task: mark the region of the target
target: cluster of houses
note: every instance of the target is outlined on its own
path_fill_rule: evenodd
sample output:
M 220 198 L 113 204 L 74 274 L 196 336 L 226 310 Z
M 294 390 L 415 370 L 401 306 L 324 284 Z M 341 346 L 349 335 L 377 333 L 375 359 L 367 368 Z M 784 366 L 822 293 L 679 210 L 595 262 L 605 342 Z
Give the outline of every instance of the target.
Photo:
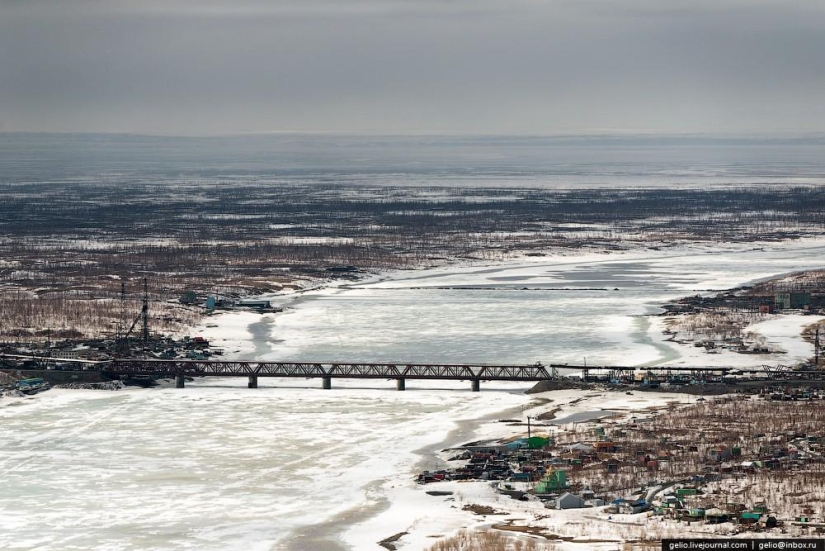
M 729 291 L 712 296 L 705 296 L 697 295 L 682 298 L 665 306 L 666 311 L 671 314 L 684 313 L 693 313 L 724 308 L 757 311 L 764 314 L 768 314 L 784 310 L 797 310 L 808 311 L 817 310 L 825 307 L 825 294 L 820 289 L 814 292 L 803 290 L 785 290 L 767 294 L 743 294 L 733 291 Z
M 717 496 L 704 496 L 702 490 L 694 486 L 685 486 L 668 493 L 662 497 L 655 508 L 655 512 L 669 518 L 673 518 L 686 522 L 703 522 L 709 524 L 732 522 L 747 526 L 760 525 L 766 528 L 775 528 L 779 522 L 775 516 L 770 515 L 764 498 L 755 498 L 750 506 L 735 500 L 723 499 Z
M 552 439 L 534 437 L 496 445 L 467 445 L 456 459 L 467 460 L 463 467 L 433 471 L 424 471 L 418 477 L 418 482 L 424 484 L 446 480 L 465 480 L 470 479 L 494 481 L 495 490 L 516 499 L 539 499 L 549 508 L 562 510 L 599 507 L 607 514 L 633 514 L 648 513 L 687 522 L 721 523 L 734 522 L 743 525 L 771 528 L 777 526 L 777 519 L 770 515 L 764 499 L 757 499 L 749 506 L 743 503 L 730 501 L 715 503 L 716 496 L 706 496 L 700 488 L 702 484 L 719 479 L 725 475 L 714 473 L 694 476 L 682 483 L 668 487 L 667 483 L 636 490 L 628 497 L 600 495 L 579 483 L 569 483 L 566 474 L 584 470 L 591 458 L 601 453 L 613 453 L 617 445 L 611 442 L 577 443 L 555 448 Z M 708 461 L 719 462 L 722 468 L 734 464 L 722 462 L 735 456 L 733 449 L 717 447 L 708 452 Z M 735 468 L 741 472 L 764 467 L 755 461 L 743 461 Z M 617 471 L 617 462 L 608 459 L 604 464 L 608 474 Z M 646 459 L 647 466 L 655 468 L 656 459 Z
M 609 503 L 590 489 L 568 482 L 567 473 L 583 470 L 588 455 L 598 453 L 597 448 L 607 454 L 615 445 L 598 442 L 592 445 L 579 442 L 558 448 L 550 437 L 517 438 L 510 442 L 495 444 L 471 444 L 460 448 L 463 453 L 451 459 L 466 461 L 463 466 L 435 471 L 425 471 L 418 475 L 417 482 L 424 484 L 446 480 L 480 480 L 495 481 L 496 491 L 517 499 L 527 499 L 531 496 L 544 502 L 548 508 L 565 509 L 610 506 L 617 512 L 632 514 L 644 512 L 652 508 L 644 498 L 614 499 Z
M 551 451 L 554 446 L 553 439 L 541 437 L 519 438 L 508 443 L 472 443 L 458 448 L 462 452 L 450 461 L 466 461 L 464 466 L 436 471 L 425 471 L 418 475 L 417 481 L 421 484 L 443 480 L 510 480 L 514 482 L 536 482 L 550 469 L 561 463 L 559 458 L 555 457 Z
M 629 514 L 648 513 L 689 522 L 719 523 L 731 522 L 750 527 L 772 528 L 778 520 L 770 514 L 764 500 L 758 498 L 749 504 L 730 501 L 725 497 L 703 492 L 710 482 L 768 473 L 772 470 L 803 471 L 814 463 L 825 463 L 825 458 L 820 451 L 820 435 L 801 432 L 786 432 L 774 434 L 750 434 L 745 437 L 698 431 L 678 437 L 661 430 L 644 419 L 634 419 L 629 422 L 606 426 L 598 423 L 589 429 L 584 440 L 565 442 L 543 437 L 519 438 L 508 442 L 476 443 L 459 448 L 461 453 L 450 460 L 463 462 L 461 466 L 434 472 L 425 471 L 417 477 L 420 484 L 445 480 L 468 479 L 493 481 L 496 490 L 515 499 L 539 499 L 549 508 L 568 509 L 600 507 L 607 513 Z M 732 398 L 717 398 L 713 403 L 729 403 Z

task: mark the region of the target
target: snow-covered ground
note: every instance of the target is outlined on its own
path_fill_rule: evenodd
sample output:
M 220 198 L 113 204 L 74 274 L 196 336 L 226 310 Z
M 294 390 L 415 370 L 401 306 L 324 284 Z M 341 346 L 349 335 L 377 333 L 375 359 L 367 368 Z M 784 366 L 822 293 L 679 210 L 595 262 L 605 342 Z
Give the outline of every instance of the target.
M 644 515 L 609 515 L 597 509 L 558 511 L 546 509 L 539 501 L 516 501 L 495 492 L 490 483 L 479 481 L 450 481 L 420 486 L 411 480 L 400 479 L 387 489 L 390 507 L 367 521 L 356 525 L 343 535 L 345 541 L 351 544 L 353 549 L 369 549 L 377 533 L 386 536 L 407 532 L 394 543 L 399 550 L 424 550 L 439 537 L 449 536 L 463 529 L 480 529 L 510 521 L 519 526 L 543 527 L 550 533 L 579 539 L 580 543 L 571 542 L 557 548 L 578 551 L 590 549 L 616 549 L 617 542 L 638 538 L 623 525 L 644 522 Z M 629 396 L 621 392 L 603 392 L 567 390 L 537 394 L 530 397 L 553 401 L 527 408 L 516 417 L 524 421 L 527 415 L 534 416 L 560 406 L 559 418 L 579 413 L 606 410 L 618 415 L 637 415 L 640 411 L 663 407 L 670 403 L 685 403 L 695 400 L 694 396 L 669 393 L 639 392 Z M 493 439 L 517 435 L 526 436 L 527 428 L 515 428 L 491 419 L 476 429 L 476 435 L 483 439 Z M 481 516 L 462 508 L 472 504 L 490 507 L 503 514 Z M 535 427 L 531 434 L 542 435 L 559 432 L 569 426 Z M 449 496 L 430 496 L 426 491 L 441 491 L 454 492 Z M 448 452 L 438 454 L 443 461 L 455 453 Z
M 761 322 L 747 327 L 751 331 L 765 337 L 767 343 L 783 351 L 790 364 L 806 360 L 812 356 L 812 345 L 801 338 L 802 331 L 808 326 L 818 323 L 825 318 L 818 316 L 792 314 L 790 315 L 781 315 L 773 319 Z
M 221 312 L 204 318 L 200 325 L 194 328 L 193 334 L 207 338 L 212 345 L 221 349 L 227 357 L 240 358 L 253 354 L 256 350 L 254 335 L 250 330 L 250 326 L 257 324 L 264 324 L 272 319 L 272 314 L 261 315 L 257 313 L 245 311 Z
M 783 314 L 774 316 L 770 319 L 747 326 L 744 331 L 764 338 L 764 342 L 775 352 L 768 354 L 744 354 L 721 347 L 714 348 L 713 353 L 708 353 L 705 348 L 693 346 L 690 342 L 684 344 L 667 340 L 671 337 L 663 332 L 667 328 L 663 317 L 650 317 L 649 335 L 652 340 L 674 352 L 679 357 L 666 363 L 669 365 L 737 367 L 742 368 L 783 365 L 790 366 L 804 362 L 814 355 L 813 345 L 802 338 L 802 332 L 805 327 L 816 323 L 824 318 L 819 316 L 796 314 Z

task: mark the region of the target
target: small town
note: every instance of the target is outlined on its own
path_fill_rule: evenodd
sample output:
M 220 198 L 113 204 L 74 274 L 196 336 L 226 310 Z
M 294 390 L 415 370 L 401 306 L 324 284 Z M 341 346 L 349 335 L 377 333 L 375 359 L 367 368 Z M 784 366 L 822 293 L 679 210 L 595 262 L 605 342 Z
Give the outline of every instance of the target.
M 545 509 L 595 511 L 607 522 L 617 515 L 641 515 L 647 523 L 662 521 L 684 523 L 702 531 L 700 525 L 715 526 L 730 535 L 748 532 L 771 532 L 801 535 L 825 533 L 825 458 L 821 452 L 825 431 L 825 390 L 801 386 L 794 388 L 768 388 L 754 394 L 738 394 L 706 398 L 697 395 L 692 402 L 628 414 L 595 411 L 573 422 L 563 419 L 554 424 L 555 409 L 528 421 L 527 433 L 505 439 L 472 442 L 442 452 L 447 468 L 421 472 L 416 479 L 432 495 L 447 495 L 438 491 L 440 481 L 483 481 L 491 485 L 495 491 L 514 500 L 540 503 Z M 551 539 L 564 535 L 544 530 L 537 526 L 530 532 Z M 523 420 L 500 420 L 517 430 L 525 430 Z M 487 506 L 466 505 L 467 509 L 497 514 Z

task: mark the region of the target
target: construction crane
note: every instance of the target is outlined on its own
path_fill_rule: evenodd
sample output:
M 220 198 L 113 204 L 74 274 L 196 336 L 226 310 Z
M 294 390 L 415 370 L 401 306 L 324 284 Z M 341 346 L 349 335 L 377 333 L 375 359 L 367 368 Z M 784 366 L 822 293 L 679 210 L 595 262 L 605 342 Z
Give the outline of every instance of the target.
M 142 341 L 148 344 L 149 336 L 149 318 L 148 313 L 149 307 L 148 282 L 147 278 L 144 278 L 144 291 L 141 311 L 135 318 L 129 328 L 124 334 L 120 336 L 120 341 L 117 347 L 122 354 L 128 352 L 128 339 L 136 327 L 138 322 L 142 320 Z M 121 296 L 122 308 L 122 315 L 125 316 L 125 285 L 122 284 Z

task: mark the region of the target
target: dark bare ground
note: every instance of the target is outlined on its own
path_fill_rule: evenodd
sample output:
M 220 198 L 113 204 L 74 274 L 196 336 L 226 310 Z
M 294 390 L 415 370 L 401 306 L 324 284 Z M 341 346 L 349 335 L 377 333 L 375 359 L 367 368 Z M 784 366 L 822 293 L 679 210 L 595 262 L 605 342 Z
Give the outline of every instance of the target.
M 508 514 L 505 512 L 498 511 L 490 506 L 485 506 L 476 504 L 466 504 L 462 509 L 462 510 L 471 512 L 478 515 L 501 515 Z
M 409 533 L 405 531 L 406 532 L 401 532 L 387 538 L 377 543 L 381 546 L 391 551 L 394 551 L 398 548 L 393 544 L 405 535 Z
M 573 537 L 565 537 L 555 534 L 549 533 L 545 528 L 533 526 L 515 525 L 513 524 L 514 520 L 512 519 L 500 524 L 494 524 L 492 527 L 497 530 L 535 535 L 549 540 L 560 541 L 570 541 L 574 539 Z

